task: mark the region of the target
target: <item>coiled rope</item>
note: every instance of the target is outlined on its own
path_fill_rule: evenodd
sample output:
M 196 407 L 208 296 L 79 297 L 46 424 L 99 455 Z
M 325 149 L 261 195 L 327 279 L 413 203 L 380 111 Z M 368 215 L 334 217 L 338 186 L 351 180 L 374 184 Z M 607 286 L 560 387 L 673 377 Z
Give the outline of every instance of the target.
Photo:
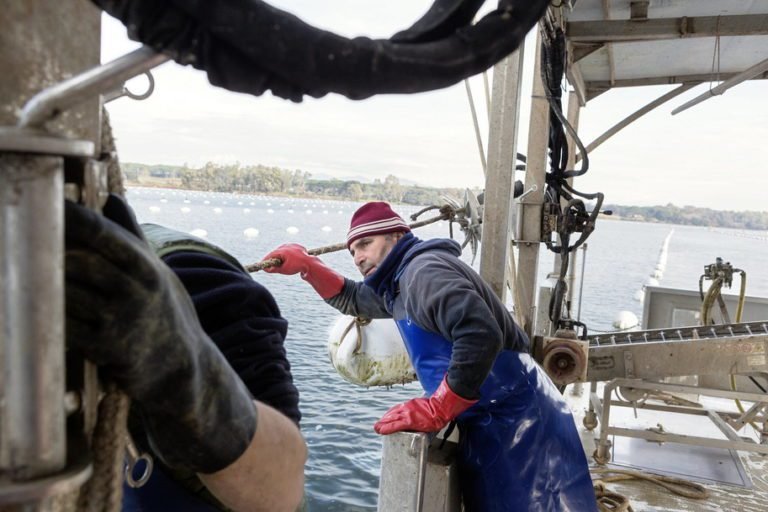
M 605 483 L 633 480 L 643 480 L 662 487 L 677 495 L 691 499 L 702 500 L 709 498 L 709 491 L 702 485 L 688 480 L 662 475 L 633 470 L 629 470 L 610 468 L 594 468 L 589 469 L 592 474 L 604 475 L 593 481 L 594 488 L 600 512 L 633 512 L 629 498 L 617 492 L 607 489 Z

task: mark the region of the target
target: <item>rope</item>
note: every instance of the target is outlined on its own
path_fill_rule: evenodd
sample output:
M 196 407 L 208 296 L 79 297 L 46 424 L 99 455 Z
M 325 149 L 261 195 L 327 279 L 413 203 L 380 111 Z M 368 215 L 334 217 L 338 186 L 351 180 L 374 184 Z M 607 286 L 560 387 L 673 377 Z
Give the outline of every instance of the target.
M 688 480 L 639 471 L 608 468 L 596 468 L 592 467 L 589 471 L 593 474 L 602 474 L 607 475 L 593 481 L 595 493 L 600 511 L 625 512 L 633 512 L 632 508 L 627 497 L 617 492 L 608 490 L 605 485 L 606 483 L 633 480 L 643 480 L 662 487 L 675 494 L 690 499 L 703 500 L 709 497 L 709 491 L 702 485 Z
M 421 212 L 431 209 L 439 209 L 442 214 L 422 221 L 415 222 L 408 225 L 410 229 L 416 229 L 443 220 L 451 220 L 456 214 L 461 212 L 461 209 L 457 210 L 449 205 L 445 205 L 441 207 L 429 207 Z M 248 265 L 243 268 L 249 273 L 257 272 L 264 269 L 282 265 L 282 260 L 279 258 L 271 258 L 266 260 Z M 307 251 L 309 255 L 316 256 L 328 253 L 341 251 L 348 249 L 347 243 L 343 242 L 335 244 L 313 249 Z M 420 214 L 418 213 L 412 216 L 412 219 Z
M 126 427 L 129 405 L 129 399 L 124 393 L 118 390 L 114 384 L 110 384 L 106 394 L 99 403 L 98 412 L 98 420 L 94 430 L 91 447 L 93 455 L 93 475 L 81 489 L 78 506 L 78 510 L 86 512 L 120 512 L 122 505 L 123 473 L 125 451 Z
M 349 324 L 344 331 L 341 336 L 339 341 L 339 345 L 341 344 L 354 325 L 356 329 L 357 339 L 356 346 L 352 354 L 355 355 L 358 353 L 362 346 L 363 338 L 363 332 L 362 327 L 370 324 L 372 320 L 367 318 L 361 317 L 355 317 Z
M 634 512 L 627 497 L 619 493 L 608 490 L 605 484 L 602 480 L 593 481 L 593 485 L 598 506 L 599 512 Z

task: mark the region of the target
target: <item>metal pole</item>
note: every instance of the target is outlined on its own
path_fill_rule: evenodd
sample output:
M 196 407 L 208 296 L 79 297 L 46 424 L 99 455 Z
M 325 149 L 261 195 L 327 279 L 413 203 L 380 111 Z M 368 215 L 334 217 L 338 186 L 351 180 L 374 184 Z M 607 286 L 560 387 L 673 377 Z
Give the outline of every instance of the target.
M 481 162 L 482 170 L 485 176 L 487 173 L 487 166 L 485 152 L 483 147 L 482 138 L 480 131 L 478 119 L 472 93 L 469 80 L 465 79 L 464 81 L 473 122 L 479 154 Z
M 506 290 L 506 276 L 510 235 L 510 227 L 514 226 L 513 187 L 517 148 L 518 119 L 520 107 L 524 45 L 521 45 L 519 49 L 494 67 L 492 103 L 495 107 L 491 110 L 488 152 L 488 168 L 485 187 L 485 203 L 483 211 L 483 248 L 481 252 L 480 273 L 483 278 L 504 302 Z
M 40 127 L 47 121 L 55 117 L 60 113 L 86 100 L 96 97 L 100 94 L 108 93 L 123 85 L 125 81 L 148 71 L 170 59 L 171 58 L 163 54 L 159 54 L 147 47 L 143 47 L 101 66 L 89 70 L 70 79 L 59 83 L 41 92 L 28 101 L 23 109 L 19 123 L 20 127 Z
M 12 480 L 28 480 L 61 470 L 65 465 L 66 443 L 64 404 L 63 218 L 63 158 L 56 157 L 1 154 L 0 159 L 0 240 L 3 246 L 0 261 L 0 287 L 2 291 L 0 313 L 0 331 L 2 335 L 2 408 L 0 434 L 0 471 L 10 473 Z
M 722 94 L 727 90 L 742 82 L 750 79 L 768 70 L 768 59 L 766 59 L 726 80 L 719 85 L 678 107 L 671 112 L 673 116 L 696 105 L 716 95 Z
M 541 76 L 541 36 L 540 31 L 537 36 L 532 98 L 527 157 L 527 165 L 524 196 L 519 198 L 520 206 L 518 224 L 518 236 L 519 262 L 517 271 L 516 282 L 521 302 L 516 309 L 523 328 L 529 336 L 533 333 L 535 325 L 535 298 L 539 251 L 541 236 L 541 211 L 543 199 L 547 157 L 547 148 L 549 124 L 549 106 Z
M 14 129 L 23 104 L 40 90 L 99 63 L 100 11 L 88 1 L 57 2 L 50 0 L 11 0 L 3 3 L 0 38 L 0 111 L 0 381 L 0 507 L 4 510 L 53 510 L 49 497 L 79 484 L 89 474 L 76 468 L 66 470 L 67 442 L 65 402 L 64 277 L 63 175 L 64 159 L 61 154 L 93 155 L 94 142 L 99 140 L 100 101 L 97 95 L 48 124 L 46 133 Z M 72 460 L 83 454 L 72 453 Z
M 567 119 L 574 131 L 578 134 L 578 129 L 581 107 L 578 100 L 577 94 L 572 90 L 568 95 L 568 102 Z M 572 251 L 570 258 L 570 264 L 567 282 L 568 287 L 567 292 L 567 301 L 570 307 L 573 301 L 576 270 L 578 255 L 578 251 Z M 576 162 L 576 144 L 570 132 L 566 132 L 566 138 L 569 150 L 567 165 L 567 169 L 574 169 Z M 556 264 L 555 271 L 559 270 L 560 255 L 556 255 Z M 573 178 L 568 178 L 569 185 L 573 185 Z

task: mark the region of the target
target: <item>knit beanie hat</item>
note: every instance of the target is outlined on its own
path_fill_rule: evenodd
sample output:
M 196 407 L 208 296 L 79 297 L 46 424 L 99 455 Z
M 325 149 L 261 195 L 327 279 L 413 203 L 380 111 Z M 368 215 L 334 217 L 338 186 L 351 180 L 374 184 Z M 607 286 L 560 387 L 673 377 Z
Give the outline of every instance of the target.
M 385 202 L 369 202 L 358 209 L 353 215 L 351 220 L 350 227 L 347 237 L 347 244 L 348 248 L 355 240 L 368 236 L 398 232 L 410 232 L 411 230 L 402 218 L 392 210 L 389 204 Z

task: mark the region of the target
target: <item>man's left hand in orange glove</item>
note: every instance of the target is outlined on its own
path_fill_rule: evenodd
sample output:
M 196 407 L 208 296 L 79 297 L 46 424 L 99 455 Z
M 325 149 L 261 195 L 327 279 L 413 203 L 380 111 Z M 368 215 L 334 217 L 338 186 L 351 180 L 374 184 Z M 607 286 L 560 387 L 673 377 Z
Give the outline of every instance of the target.
M 402 431 L 431 432 L 436 432 L 440 430 L 478 401 L 463 398 L 452 391 L 445 377 L 432 397 L 412 399 L 404 403 L 396 405 L 387 411 L 384 415 L 374 426 L 374 430 L 378 433 L 384 435 Z

